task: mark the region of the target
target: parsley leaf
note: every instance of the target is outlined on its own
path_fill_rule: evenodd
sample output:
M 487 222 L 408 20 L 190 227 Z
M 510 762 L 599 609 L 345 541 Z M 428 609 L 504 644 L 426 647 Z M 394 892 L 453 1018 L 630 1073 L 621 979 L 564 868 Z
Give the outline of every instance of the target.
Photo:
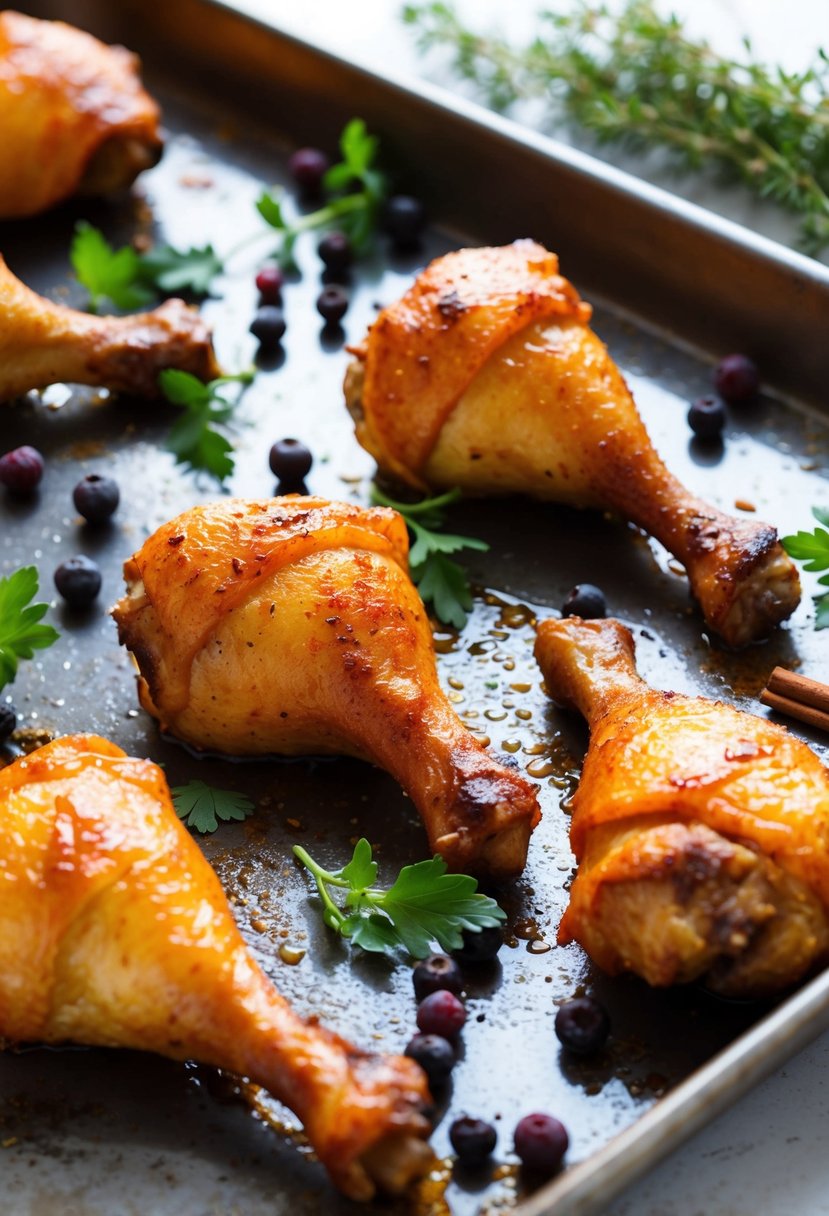
M 233 791 L 214 788 L 200 780 L 193 780 L 186 785 L 173 788 L 171 794 L 175 812 L 187 825 L 204 834 L 216 831 L 220 821 L 243 821 L 255 811 L 254 803 L 246 796 Z
M 462 932 L 496 926 L 507 918 L 494 899 L 477 892 L 477 881 L 470 876 L 447 873 L 446 863 L 439 856 L 403 867 L 393 885 L 387 889 L 374 887 L 377 869 L 369 842 L 363 837 L 357 842 L 351 861 L 339 871 L 330 872 L 320 867 L 300 845 L 293 846 L 293 853 L 312 874 L 323 905 L 323 918 L 328 926 L 368 952 L 382 952 L 403 946 L 414 958 L 427 957 L 435 941 L 445 950 L 456 949 L 463 944 Z M 344 909 L 333 899 L 329 888 L 346 890 Z
M 227 400 L 222 391 L 227 384 L 239 383 L 245 386 L 252 383 L 254 372 L 246 372 L 218 378 L 206 383 L 189 373 L 178 369 L 164 369 L 159 376 L 159 385 L 167 400 L 182 407 L 184 411 L 171 428 L 168 438 L 168 449 L 174 453 L 178 462 L 197 470 L 205 470 L 222 481 L 232 474 L 235 466 L 232 443 L 215 425 L 226 423 L 233 413 L 234 403 Z
M 829 526 L 829 508 L 816 507 L 811 509 L 813 517 L 826 527 L 817 527 L 811 532 L 801 530 L 792 535 L 781 538 L 781 543 L 786 552 L 793 558 L 803 563 L 804 570 L 808 572 L 817 572 L 829 570 Z M 814 628 L 818 630 L 829 628 L 829 590 L 813 598 L 816 612 Z M 817 580 L 820 585 L 829 587 L 829 574 L 824 574 Z
M 169 245 L 157 247 L 139 256 L 139 271 L 141 279 L 165 294 L 187 291 L 202 296 L 209 294 L 213 279 L 223 271 L 223 264 L 210 243 L 201 248 L 195 247 L 184 250 L 178 250 Z
M 70 249 L 70 260 L 79 282 L 87 288 L 90 297 L 89 310 L 97 313 L 101 299 L 108 298 L 116 307 L 127 310 L 141 307 L 153 301 L 153 293 L 139 283 L 140 261 L 138 253 L 129 245 L 115 251 L 100 231 L 85 221 L 78 221 Z
M 339 143 L 342 160 L 328 169 L 323 180 L 323 187 L 328 197 L 325 206 L 289 221 L 285 216 L 280 194 L 264 190 L 257 202 L 257 209 L 264 220 L 282 235 L 282 242 L 277 252 L 278 260 L 285 269 L 295 268 L 294 252 L 297 239 L 305 231 L 334 227 L 348 235 L 357 254 L 363 252 L 369 245 L 376 229 L 379 212 L 388 192 L 387 177 L 374 166 L 380 145 L 377 137 L 370 135 L 363 120 L 355 117 L 346 126 L 341 134 Z
M 490 545 L 479 539 L 442 532 L 446 508 L 462 496 L 459 489 L 412 504 L 395 501 L 384 494 L 374 483 L 371 492 L 371 503 L 391 507 L 402 515 L 414 538 L 410 554 L 410 572 L 424 602 L 432 604 L 436 615 L 442 622 L 459 630 L 463 628 L 473 604 L 468 578 L 463 567 L 445 555 L 464 549 L 487 551 Z
M 39 623 L 48 609 L 48 603 L 30 604 L 38 590 L 38 573 L 35 567 L 29 566 L 19 569 L 9 576 L 0 578 L 0 690 L 15 679 L 20 659 L 31 659 L 35 649 L 45 649 L 52 645 L 60 635 L 52 626 Z

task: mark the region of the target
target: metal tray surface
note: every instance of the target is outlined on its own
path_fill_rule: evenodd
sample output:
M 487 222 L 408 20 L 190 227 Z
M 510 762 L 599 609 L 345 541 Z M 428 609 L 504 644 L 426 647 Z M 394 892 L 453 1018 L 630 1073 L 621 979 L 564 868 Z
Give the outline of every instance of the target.
M 548 704 L 532 659 L 533 620 L 555 610 L 573 583 L 597 580 L 636 633 L 642 672 L 660 686 L 724 697 L 748 709 L 776 663 L 818 672 L 825 643 L 813 632 L 809 583 L 797 616 L 768 643 L 736 656 L 709 642 L 666 553 L 627 525 L 598 515 L 514 500 L 461 504 L 451 522 L 491 542 L 491 551 L 468 562 L 480 592 L 465 632 L 437 634 L 440 676 L 468 725 L 517 760 L 537 780 L 544 813 L 523 878 L 500 896 L 510 916 L 508 941 L 496 964 L 470 974 L 465 1046 L 432 1141 L 442 1161 L 413 1200 L 377 1211 L 471 1214 L 522 1205 L 526 1214 L 589 1212 L 829 1023 L 827 974 L 775 1007 L 719 1001 L 694 986 L 657 993 L 631 977 L 608 981 L 575 948 L 554 945 L 571 869 L 566 810 L 586 740 L 582 724 Z M 384 249 L 356 271 L 344 335 L 323 334 L 314 307 L 320 269 L 310 242 L 300 246 L 301 276 L 287 287 L 285 356 L 261 371 L 236 413 L 237 469 L 228 489 L 254 498 L 274 492 L 266 455 L 273 439 L 295 433 L 315 451 L 311 491 L 365 502 L 374 465 L 356 444 L 341 396 L 345 339 L 359 339 L 380 304 L 394 299 L 428 258 L 461 241 L 477 244 L 531 234 L 556 245 L 566 275 L 587 267 L 596 324 L 633 388 L 656 445 L 685 483 L 726 509 L 746 500 L 784 533 L 805 525 L 811 503 L 826 500 L 829 427 L 820 413 L 770 397 L 732 417 L 722 451 L 688 441 L 686 402 L 708 390 L 713 359 L 734 343 L 742 322 L 712 297 L 721 339 L 700 357 L 695 302 L 636 289 L 635 307 L 647 323 L 631 321 L 616 231 L 597 231 L 591 262 L 577 235 L 571 252 L 565 228 L 556 241 L 542 200 L 556 196 L 574 166 L 500 122 L 442 112 L 440 129 L 448 143 L 472 131 L 479 162 L 529 156 L 536 179 L 536 225 L 526 198 L 513 228 L 506 195 L 497 225 L 482 193 L 440 159 L 428 174 L 419 143 L 407 170 L 398 117 L 410 133 L 425 114 L 438 118 L 437 99 L 401 92 L 214 4 L 172 1 L 161 14 L 93 3 L 48 9 L 144 52 L 147 83 L 163 103 L 170 140 L 161 166 L 144 176 L 131 199 L 109 204 L 71 204 L 50 216 L 0 227 L 0 248 L 27 283 L 62 299 L 81 299 L 68 270 L 68 246 L 76 218 L 87 217 L 117 243 L 146 228 L 180 244 L 214 240 L 220 252 L 261 227 L 252 205 L 262 182 L 283 182 L 286 153 L 297 143 L 332 139 L 353 113 L 365 113 L 441 221 L 417 256 L 392 259 Z M 327 864 L 340 865 L 361 833 L 377 844 L 382 877 L 424 855 L 425 839 L 409 803 L 386 774 L 349 760 L 245 762 L 196 758 L 163 738 L 137 706 L 132 669 L 105 608 L 120 595 L 122 562 L 160 522 L 217 492 L 211 481 L 182 471 L 163 448 L 171 407 L 57 391 L 3 410 L 3 449 L 30 441 L 47 456 L 47 477 L 33 502 L 0 498 L 0 573 L 34 561 L 48 598 L 53 568 L 71 553 L 87 552 L 103 566 L 104 590 L 98 604 L 83 614 L 55 603 L 49 615 L 62 634 L 59 644 L 23 666 L 10 694 L 32 732 L 98 731 L 135 753 L 163 762 L 172 785 L 195 777 L 248 792 L 259 804 L 255 817 L 200 841 L 220 876 L 256 958 L 294 1004 L 367 1046 L 400 1051 L 415 1028 L 409 965 L 354 955 L 323 928 L 304 877 L 290 861 L 290 844 L 300 840 Z M 233 1079 L 199 1067 L 118 1051 L 31 1048 L 0 1054 L 0 1136 L 5 1211 L 21 1216 L 63 1211 L 73 1216 L 260 1212 L 344 1214 L 358 1209 L 333 1194 L 289 1112 L 260 1094 L 253 1105 Z M 751 295 L 748 285 L 800 281 L 801 345 L 829 296 L 821 267 L 749 242 L 717 221 L 713 235 L 644 192 L 636 198 L 656 246 L 673 235 L 729 248 L 749 276 L 736 284 L 752 314 L 777 305 Z M 215 327 L 220 358 L 230 370 L 247 365 L 256 350 L 247 328 L 255 306 L 254 270 L 270 248 L 267 237 L 236 257 L 204 311 Z M 533 1108 L 558 1113 L 572 1135 L 567 1171 L 536 1195 L 526 1195 L 511 1153 L 512 1125 Z M 560 1053 L 552 1028 L 557 1002 L 582 990 L 594 993 L 610 1008 L 614 1037 L 601 1058 L 577 1064 Z M 496 1119 L 500 1140 L 491 1177 L 451 1169 L 446 1129 L 463 1112 Z M 122 507 L 104 531 L 82 526 L 71 506 L 71 489 L 82 473 L 105 468 L 122 486 Z M 225 42 L 229 71 L 222 82 L 185 58 L 171 69 L 163 51 L 187 14 L 195 17 L 193 44 Z M 273 65 L 305 95 L 318 86 L 326 105 L 270 107 Z M 605 190 L 631 186 L 586 165 L 599 211 Z M 671 340 L 655 333 L 686 307 L 687 322 Z M 791 395 L 804 386 L 802 362 L 789 380 L 778 374 L 779 389 Z M 282 961 L 284 945 L 306 951 L 297 966 Z M 246 82 L 232 77 L 245 53 L 251 68 Z M 804 733 L 825 758 L 826 745 Z

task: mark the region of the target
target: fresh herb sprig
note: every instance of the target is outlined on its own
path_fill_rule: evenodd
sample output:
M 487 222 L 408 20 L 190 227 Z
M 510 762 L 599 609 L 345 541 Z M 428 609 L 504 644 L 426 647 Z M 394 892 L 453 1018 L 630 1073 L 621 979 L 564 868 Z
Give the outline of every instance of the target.
M 484 36 L 467 29 L 450 3 L 407 4 L 403 19 L 416 27 L 420 47 L 449 47 L 457 74 L 471 82 L 493 108 L 503 110 L 519 99 L 541 98 L 603 142 L 621 142 L 637 152 L 657 145 L 669 149 L 678 167 L 693 170 L 709 165 L 744 183 L 756 195 L 773 200 L 801 217 L 801 242 L 814 255 L 829 246 L 829 57 L 823 49 L 803 72 L 789 72 L 754 61 L 749 41 L 740 60 L 720 55 L 704 41 L 690 38 L 678 17 L 659 14 L 652 0 L 627 0 L 620 8 L 573 0 L 567 7 L 539 14 L 539 35 L 526 47 L 515 47 L 498 35 Z
M 351 860 L 340 871 L 326 871 L 299 844 L 293 847 L 294 854 L 313 876 L 323 907 L 323 918 L 328 927 L 367 951 L 381 952 L 403 947 L 415 958 L 427 957 L 435 941 L 445 950 L 458 949 L 463 943 L 462 930 L 475 931 L 499 925 L 507 918 L 494 899 L 477 892 L 477 880 L 466 875 L 448 874 L 446 864 L 439 856 L 404 867 L 390 888 L 375 888 L 378 868 L 369 841 L 362 837 L 356 844 Z M 335 901 L 330 889 L 346 892 L 342 906 Z
M 178 250 L 169 245 L 160 246 L 141 254 L 129 245 L 116 249 L 108 242 L 101 231 L 85 221 L 78 221 L 70 249 L 70 260 L 78 280 L 89 292 L 88 311 L 97 312 L 106 298 L 117 308 L 130 310 L 147 306 L 161 296 L 183 291 L 198 295 L 208 295 L 214 277 L 222 271 L 223 264 L 210 243 L 203 247 Z
M 254 803 L 247 796 L 230 790 L 215 788 L 200 780 L 192 780 L 186 785 L 171 788 L 172 802 L 177 815 L 188 826 L 203 834 L 216 832 L 220 821 L 243 821 L 255 811 Z
M 781 545 L 791 557 L 803 563 L 804 570 L 811 572 L 829 571 L 829 520 L 829 508 L 813 507 L 812 516 L 825 527 L 817 527 L 811 532 L 801 530 L 792 535 L 781 538 Z M 815 630 L 829 628 L 829 589 L 814 598 L 815 610 Z M 825 573 L 817 580 L 820 585 L 829 587 L 829 573 Z
M 31 603 L 38 592 L 38 573 L 36 567 L 28 566 L 19 569 L 8 576 L 0 578 L 0 691 L 16 677 L 20 659 L 32 659 L 35 650 L 46 649 L 61 636 L 52 626 L 40 623 L 48 608 L 48 603 Z
M 358 254 L 364 251 L 370 243 L 376 228 L 379 212 L 388 192 L 387 178 L 375 165 L 380 142 L 369 133 L 363 120 L 355 117 L 344 127 L 339 143 L 342 160 L 329 168 L 323 179 L 323 187 L 328 197 L 325 205 L 314 211 L 289 220 L 285 215 L 280 195 L 273 191 L 263 191 L 257 203 L 257 209 L 266 222 L 281 234 L 281 243 L 276 255 L 281 265 L 287 269 L 295 266 L 294 252 L 297 240 L 304 232 L 335 227 L 346 234 Z
M 459 488 L 416 503 L 405 503 L 392 500 L 373 483 L 371 494 L 372 503 L 392 508 L 402 515 L 415 540 L 409 555 L 411 576 L 424 602 L 431 603 L 439 620 L 460 630 L 464 627 L 474 602 L 465 569 L 446 555 L 465 549 L 487 551 L 490 545 L 478 539 L 444 532 L 445 508 L 462 498 Z
M 222 430 L 217 429 L 229 420 L 237 403 L 228 400 L 224 392 L 226 385 L 234 384 L 249 385 L 254 377 L 253 371 L 220 377 L 206 383 L 189 373 L 178 369 L 164 369 L 159 376 L 159 385 L 165 397 L 172 403 L 182 407 L 183 412 L 170 429 L 167 446 L 175 454 L 177 461 L 197 470 L 205 470 L 222 482 L 233 473 L 235 465 L 232 442 Z

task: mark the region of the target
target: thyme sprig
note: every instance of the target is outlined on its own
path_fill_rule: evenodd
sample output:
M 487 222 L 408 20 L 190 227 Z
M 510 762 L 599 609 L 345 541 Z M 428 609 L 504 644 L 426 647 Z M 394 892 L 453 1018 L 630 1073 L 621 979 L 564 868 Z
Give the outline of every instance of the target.
M 744 183 L 753 192 L 801 216 L 800 235 L 804 250 L 816 255 L 829 245 L 829 57 L 821 48 L 806 71 L 790 72 L 753 60 L 750 41 L 744 40 L 745 56 L 739 60 L 717 54 L 706 41 L 689 38 L 679 17 L 658 14 L 651 0 L 628 0 L 619 11 L 577 0 L 561 11 L 539 13 L 539 35 L 526 47 L 515 47 L 499 35 L 480 35 L 465 27 L 451 4 L 436 0 L 404 7 L 404 20 L 416 27 L 420 48 L 449 47 L 456 73 L 473 84 L 490 106 L 502 111 L 520 99 L 545 99 L 574 124 L 590 130 L 600 142 L 618 142 L 637 152 L 659 145 L 669 150 L 676 165 L 688 170 L 711 166 Z

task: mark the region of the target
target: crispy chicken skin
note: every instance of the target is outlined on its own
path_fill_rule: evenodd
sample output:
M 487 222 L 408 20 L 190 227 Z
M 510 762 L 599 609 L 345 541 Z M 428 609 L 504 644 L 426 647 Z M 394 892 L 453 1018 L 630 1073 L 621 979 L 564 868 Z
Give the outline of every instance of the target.
M 402 517 L 387 508 L 364 508 L 312 497 L 290 496 L 262 501 L 231 499 L 192 509 L 160 528 L 124 566 L 128 592 L 114 608 L 120 638 L 138 661 L 140 702 L 166 729 L 192 745 L 236 755 L 342 753 L 370 760 L 391 772 L 410 795 L 425 824 L 430 845 L 452 868 L 503 878 L 519 873 L 525 864 L 530 832 L 541 816 L 532 784 L 486 751 L 459 720 L 438 683 L 429 621 L 407 571 L 408 537 Z
M 140 84 L 138 58 L 121 47 L 108 47 L 90 35 L 62 22 L 43 21 L 12 11 L 0 12 L 0 126 L 3 154 L 0 158 L 0 219 L 36 215 L 76 194 L 106 194 L 130 185 L 138 174 L 158 162 L 162 148 L 158 107 Z
M 251 1078 L 294 1110 L 335 1183 L 352 1198 L 369 1199 L 378 1183 L 399 1190 L 428 1163 L 427 1124 L 420 1110 L 429 1097 L 422 1071 L 405 1057 L 371 1055 L 294 1013 L 249 955 L 214 872 L 174 812 L 163 773 L 151 762 L 130 758 L 110 742 L 94 736 L 71 736 L 52 743 L 0 771 L 0 1035 L 6 1040 L 130 1047 L 178 1059 L 192 1058 Z
M 464 249 L 433 261 L 403 298 L 380 313 L 347 373 L 345 391 L 358 439 L 384 470 L 420 489 L 459 486 L 470 494 L 526 493 L 541 499 L 615 511 L 654 536 L 683 563 L 707 624 L 731 645 L 742 645 L 762 637 L 795 609 L 799 599 L 799 576 L 768 524 L 730 517 L 689 493 L 666 468 L 654 450 L 622 375 L 589 325 L 590 309 L 558 273 L 557 257 L 530 240 L 500 248 Z
M 829 773 L 811 750 L 784 728 L 716 701 L 655 690 L 636 675 L 632 634 L 617 621 L 568 618 L 539 624 L 535 653 L 551 696 L 562 705 L 577 708 L 588 720 L 592 736 L 574 804 L 570 839 L 579 867 L 559 934 L 561 943 L 576 939 L 599 965 L 611 973 L 632 970 L 656 986 L 702 978 L 713 989 L 734 998 L 766 995 L 792 984 L 829 955 Z
M 140 396 L 158 396 L 158 372 L 172 366 L 207 380 L 221 374 L 212 347 L 210 330 L 196 310 L 173 298 L 151 312 L 120 317 L 95 316 L 62 306 L 36 294 L 15 277 L 0 256 L 0 400 L 8 400 L 27 391 L 60 382 L 90 385 Z

